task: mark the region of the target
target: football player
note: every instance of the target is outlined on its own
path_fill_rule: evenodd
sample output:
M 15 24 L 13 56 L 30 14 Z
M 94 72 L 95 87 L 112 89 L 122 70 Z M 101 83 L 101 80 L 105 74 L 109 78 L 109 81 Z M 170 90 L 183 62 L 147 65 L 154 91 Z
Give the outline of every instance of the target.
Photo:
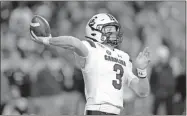
M 137 95 L 141 97 L 146 97 L 149 93 L 150 89 L 149 88 L 149 81 L 148 81 L 146 69 L 150 61 L 150 53 L 148 48 L 145 48 L 144 51 L 139 54 L 135 62 L 137 70 L 137 76 L 133 74 L 132 69 L 132 65 L 128 54 L 118 49 L 117 49 L 122 41 L 122 37 L 120 25 L 116 19 L 112 15 L 105 13 L 101 13 L 93 16 L 89 21 L 86 26 L 86 40 L 82 41 L 76 37 L 70 36 L 66 36 L 52 37 L 51 35 L 48 37 L 37 37 L 35 33 L 31 29 L 31 37 L 34 41 L 48 45 L 56 46 L 67 49 L 72 50 L 77 61 L 82 71 L 85 84 L 85 93 L 87 102 L 85 108 L 85 115 L 111 115 L 120 114 L 120 111 L 123 106 L 123 88 L 125 84 L 133 90 L 134 90 Z

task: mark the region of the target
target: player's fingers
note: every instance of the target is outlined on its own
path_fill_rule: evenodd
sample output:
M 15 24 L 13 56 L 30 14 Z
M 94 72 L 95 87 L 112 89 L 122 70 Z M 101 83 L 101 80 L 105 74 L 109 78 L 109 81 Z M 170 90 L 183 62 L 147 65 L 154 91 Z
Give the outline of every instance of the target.
M 148 62 L 150 62 L 151 61 L 150 57 L 147 58 Z
M 149 50 L 147 56 L 147 57 L 150 63 L 151 59 L 151 50 Z
M 42 43 L 41 42 L 40 38 L 36 36 L 32 30 L 30 31 L 31 35 L 31 39 L 36 42 L 38 43 Z
M 150 58 L 150 51 L 148 47 L 146 47 L 143 52 L 144 56 L 148 58 L 149 56 Z
M 36 40 L 37 40 L 37 37 L 31 29 L 30 33 L 31 35 L 31 39 Z
M 139 53 L 137 58 L 140 58 L 142 56 L 142 52 Z
M 144 54 L 148 52 L 149 50 L 149 48 L 147 46 L 145 49 L 144 47 L 143 54 Z
M 150 56 L 150 51 L 147 51 L 145 54 L 145 55 L 148 59 Z
M 146 61 L 148 62 L 148 65 L 151 61 L 149 57 L 146 57 Z

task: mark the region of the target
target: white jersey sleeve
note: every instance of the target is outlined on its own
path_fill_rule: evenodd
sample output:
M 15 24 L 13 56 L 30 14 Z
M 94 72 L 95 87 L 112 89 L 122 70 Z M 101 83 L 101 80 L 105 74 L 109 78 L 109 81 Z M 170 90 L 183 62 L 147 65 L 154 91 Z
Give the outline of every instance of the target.
M 133 74 L 132 70 L 133 66 L 132 65 L 132 61 L 128 55 L 128 60 L 127 65 L 128 75 L 126 79 L 126 83 L 128 86 L 128 88 L 130 84 L 133 79 L 137 79 L 138 82 L 139 78 L 135 75 Z
M 88 50 L 88 56 L 86 57 L 82 57 L 77 54 L 74 52 L 76 63 L 77 65 L 78 63 L 79 68 L 83 70 L 84 70 L 86 62 L 89 58 L 90 57 L 90 53 L 91 53 L 93 48 L 96 47 L 94 43 L 88 40 L 86 41 L 82 41 L 82 42 L 86 47 Z
M 96 47 L 94 43 L 88 40 L 86 41 L 82 41 L 82 42 L 87 48 L 89 52 L 94 48 L 92 47 Z

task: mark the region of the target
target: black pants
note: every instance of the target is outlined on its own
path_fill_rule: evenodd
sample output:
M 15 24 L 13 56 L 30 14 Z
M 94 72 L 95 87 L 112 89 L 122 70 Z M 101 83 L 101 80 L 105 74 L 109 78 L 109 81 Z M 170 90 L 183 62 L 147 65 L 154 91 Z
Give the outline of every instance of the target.
M 168 115 L 172 115 L 173 113 L 173 103 L 172 102 L 173 96 L 169 96 L 165 98 L 162 98 L 156 97 L 153 104 L 153 114 L 156 115 L 157 115 L 158 111 L 158 109 L 161 103 L 165 103 L 166 109 L 167 116 Z
M 99 111 L 95 111 L 87 110 L 86 113 L 86 115 L 118 115 L 116 114 L 108 113 Z

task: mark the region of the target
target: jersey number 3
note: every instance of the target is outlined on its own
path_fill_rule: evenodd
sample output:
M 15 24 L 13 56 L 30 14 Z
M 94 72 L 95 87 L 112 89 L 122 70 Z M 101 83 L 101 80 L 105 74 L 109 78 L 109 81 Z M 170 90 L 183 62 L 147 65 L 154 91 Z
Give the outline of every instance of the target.
M 121 65 L 117 64 L 116 63 L 113 67 L 113 72 L 114 70 L 117 74 L 116 75 L 116 80 L 113 80 L 112 82 L 112 86 L 113 84 L 114 88 L 120 90 L 122 86 L 122 79 L 124 72 L 123 67 Z M 119 71 L 119 72 L 118 73 L 118 71 Z

